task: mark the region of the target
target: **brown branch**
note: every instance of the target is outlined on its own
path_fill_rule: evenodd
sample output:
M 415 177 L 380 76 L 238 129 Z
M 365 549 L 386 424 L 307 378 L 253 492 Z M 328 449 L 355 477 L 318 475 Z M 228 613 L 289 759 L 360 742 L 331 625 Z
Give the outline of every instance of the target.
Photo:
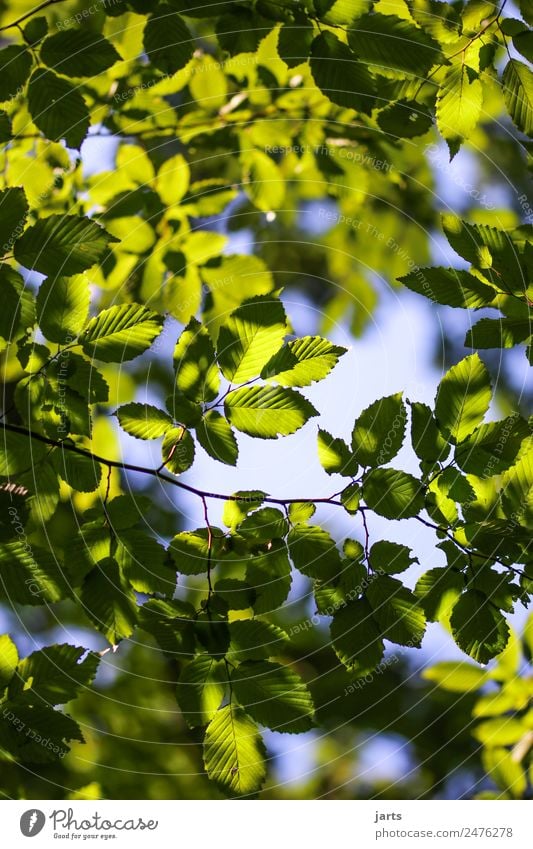
M 0 32 L 17 27 L 26 20 L 32 17 L 36 14 L 52 6 L 65 1 L 66 0 L 46 0 L 43 3 L 21 16 L 11 23 L 0 27 Z
M 185 483 L 161 471 L 161 468 L 149 468 L 121 461 L 112 460 L 95 454 L 72 443 L 52 439 L 22 426 L 1 422 L 1 427 L 5 430 L 23 435 L 52 447 L 56 447 L 86 457 L 94 462 L 103 464 L 109 469 L 113 468 L 147 475 L 156 478 L 197 496 L 203 500 L 209 498 L 227 501 L 236 501 L 240 500 L 238 495 L 230 495 L 205 491 Z M 335 496 L 312 498 L 308 497 L 298 498 L 278 498 L 266 496 L 264 502 L 283 506 L 293 503 L 310 503 L 315 504 L 320 503 L 343 507 L 342 502 L 334 500 Z

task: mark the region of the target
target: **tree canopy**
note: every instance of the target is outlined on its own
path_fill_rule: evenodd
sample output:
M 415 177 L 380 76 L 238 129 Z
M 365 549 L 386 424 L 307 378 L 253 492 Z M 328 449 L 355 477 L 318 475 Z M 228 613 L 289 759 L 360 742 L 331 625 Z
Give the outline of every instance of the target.
M 284 795 L 272 777 L 272 734 L 324 731 L 315 748 L 325 767 L 300 793 L 311 797 L 399 793 L 395 785 L 343 789 L 354 735 L 366 730 L 403 735 L 426 773 L 405 777 L 399 792 L 406 797 L 439 797 L 465 755 L 479 796 L 525 798 L 531 793 L 532 679 L 524 669 L 533 651 L 533 618 L 520 636 L 509 617 L 518 606 L 528 609 L 533 591 L 533 443 L 527 396 L 513 374 L 515 363 L 532 363 L 533 213 L 526 190 L 533 132 L 533 2 L 522 0 L 514 12 L 484 0 L 329 0 L 216 2 L 101 0 L 94 1 L 0 2 L 0 295 L 0 354 L 3 377 L 0 453 L 0 598 L 2 603 L 0 752 L 4 796 L 28 798 L 210 798 Z M 380 391 L 380 374 L 372 375 L 377 400 L 359 411 L 349 435 L 326 430 L 312 388 L 329 377 L 348 352 L 335 333 L 341 323 L 356 347 L 380 312 L 409 292 L 439 317 L 441 347 L 433 401 Z M 326 472 L 329 489 L 287 498 L 282 465 L 277 490 L 216 488 L 222 466 L 238 467 L 241 444 L 289 437 L 303 428 L 316 431 L 316 446 L 299 460 Z M 450 634 L 464 659 L 427 664 L 415 684 L 408 667 L 427 631 L 440 626 Z M 434 559 L 425 563 L 399 533 L 399 522 L 424 527 L 434 541 Z M 199 455 L 212 462 L 213 487 L 203 489 L 194 477 Z M 320 317 L 301 332 L 291 292 Z M 455 209 L 439 196 L 439 173 L 455 181 Z M 187 504 L 195 502 L 204 518 L 198 528 L 187 521 Z M 388 521 L 386 539 L 372 531 L 375 516 Z M 334 514 L 350 520 L 351 534 L 339 534 Z M 439 729 L 449 744 L 446 752 L 434 748 Z M 222 520 L 212 520 L 213 505 L 223 502 Z

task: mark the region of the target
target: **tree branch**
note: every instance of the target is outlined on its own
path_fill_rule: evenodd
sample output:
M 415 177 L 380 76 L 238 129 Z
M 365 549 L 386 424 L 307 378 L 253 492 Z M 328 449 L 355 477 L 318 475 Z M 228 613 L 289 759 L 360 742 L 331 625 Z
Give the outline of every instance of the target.
M 21 16 L 11 23 L 0 27 L 0 32 L 17 27 L 22 23 L 36 14 L 52 6 L 65 1 L 66 0 L 46 0 L 43 3 Z
M 23 435 L 52 447 L 56 447 L 89 458 L 94 462 L 103 464 L 109 469 L 114 468 L 146 475 L 156 478 L 197 496 L 203 500 L 209 498 L 227 501 L 238 501 L 239 497 L 235 495 L 230 495 L 205 491 L 185 483 L 161 471 L 161 468 L 151 468 L 125 462 L 113 460 L 97 455 L 74 444 L 59 440 L 55 440 L 21 426 L 2 422 L 1 427 L 5 430 Z M 334 500 L 337 493 L 329 497 L 312 498 L 308 497 L 298 498 L 285 498 L 265 497 L 264 502 L 283 506 L 294 503 L 310 503 L 315 504 L 320 503 L 343 507 L 342 502 Z

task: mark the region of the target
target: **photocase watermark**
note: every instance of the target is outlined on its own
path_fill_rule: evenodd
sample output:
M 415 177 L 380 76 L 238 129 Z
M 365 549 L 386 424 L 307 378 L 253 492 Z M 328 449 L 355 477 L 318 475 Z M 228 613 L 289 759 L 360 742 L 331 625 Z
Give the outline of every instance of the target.
M 32 809 L 23 813 L 20 819 L 20 830 L 25 837 L 33 837 L 39 834 L 42 830 L 46 822 L 46 818 L 44 813 L 38 809 Z
M 54 833 L 54 838 L 77 840 L 84 840 L 98 838 L 105 840 L 115 839 L 119 836 L 116 832 L 149 831 L 155 831 L 159 825 L 159 821 L 151 819 L 145 820 L 142 816 L 110 819 L 96 811 L 88 817 L 83 815 L 77 819 L 73 808 L 63 809 L 54 809 L 47 817 L 44 812 L 38 809 L 32 808 L 24 812 L 20 819 L 20 830 L 25 837 L 33 837 L 39 834 L 46 825 L 48 819 Z

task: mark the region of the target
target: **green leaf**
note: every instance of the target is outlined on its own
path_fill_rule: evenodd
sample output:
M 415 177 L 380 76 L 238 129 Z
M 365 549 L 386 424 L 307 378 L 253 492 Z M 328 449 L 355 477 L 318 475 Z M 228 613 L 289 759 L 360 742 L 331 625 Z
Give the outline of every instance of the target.
M 42 40 L 48 34 L 48 22 L 44 16 L 40 16 L 30 20 L 24 27 L 24 36 L 27 41 L 33 45 Z
M 334 438 L 325 430 L 319 429 L 318 434 L 318 455 L 320 463 L 326 472 L 330 475 L 336 473 L 349 477 L 354 477 L 357 473 L 359 466 L 352 453 L 349 448 L 343 440 L 339 438 Z
M 512 58 L 507 64 L 504 70 L 502 80 L 503 95 L 507 109 L 513 121 L 519 130 L 529 136 L 533 136 L 533 73 L 524 63 Z
M 414 591 L 422 606 L 429 621 L 444 621 L 463 590 L 465 582 L 463 574 L 455 569 L 444 567 L 437 567 L 424 573 L 418 580 Z
M 77 89 L 70 82 L 51 71 L 40 68 L 34 71 L 30 79 L 28 90 L 28 106 L 34 124 L 50 141 L 59 141 L 64 139 L 69 147 L 79 149 L 87 134 L 90 124 L 90 118 L 88 110 L 83 98 Z
M 169 207 L 179 203 L 188 190 L 190 182 L 190 169 L 187 160 L 180 154 L 168 158 L 160 168 L 157 175 L 156 186 L 157 191 L 163 203 Z
M 360 59 L 381 69 L 390 69 L 423 77 L 434 64 L 442 62 L 443 58 L 439 44 L 421 29 L 394 15 L 383 15 L 376 12 L 359 18 L 348 31 L 348 42 L 351 48 Z
M 208 655 L 199 655 L 184 666 L 178 680 L 176 694 L 177 700 L 188 726 L 192 728 L 208 724 L 216 714 L 224 697 L 226 686 L 226 673 L 223 661 L 217 661 Z
M 209 455 L 215 459 L 228 465 L 236 466 L 239 452 L 236 439 L 232 429 L 228 422 L 221 414 L 213 410 L 207 413 L 196 427 L 196 435 L 199 442 Z
M 149 601 L 139 609 L 139 626 L 148 633 L 152 635 L 162 650 L 174 660 L 189 659 L 195 650 L 195 640 L 192 620 L 195 614 L 194 606 L 177 600 L 164 600 L 158 599 Z
M 3 255 L 12 251 L 13 245 L 17 239 L 23 232 L 28 212 L 28 203 L 23 189 L 18 187 L 9 187 L 0 191 L 0 210 L 1 214 L 0 223 L 0 250 Z
M 412 138 L 423 135 L 431 128 L 433 121 L 430 111 L 423 105 L 413 100 L 401 100 L 388 106 L 378 113 L 377 120 L 379 127 L 387 134 L 401 138 Z
M 123 362 L 133 359 L 146 351 L 160 333 L 164 322 L 163 317 L 139 304 L 124 304 L 111 307 L 102 311 L 89 321 L 79 340 L 85 353 L 89 356 L 105 362 Z
M 32 65 L 32 57 L 29 51 L 25 47 L 18 45 L 10 45 L 0 50 L 0 101 L 5 101 L 20 93 L 29 75 Z
M 482 669 L 468 662 L 455 662 L 443 662 L 423 670 L 422 675 L 424 679 L 435 683 L 439 687 L 450 692 L 467 693 L 480 689 L 481 687 L 488 679 L 487 673 Z
M 258 490 L 252 490 L 250 491 L 240 491 L 233 494 L 232 498 L 227 500 L 223 509 L 223 522 L 228 528 L 233 528 L 237 527 L 246 515 L 253 510 L 260 507 L 268 493 Z
M 522 30 L 513 35 L 513 45 L 519 53 L 531 62 L 533 59 L 533 33 L 529 30 Z
M 517 415 L 515 415 L 498 422 L 491 422 L 480 426 L 468 437 L 455 447 L 455 460 L 463 471 L 485 478 L 491 476 L 500 474 L 508 469 L 515 463 L 524 440 L 529 436 L 530 430 L 527 422 Z
M 533 327 L 529 319 L 516 319 L 508 318 L 490 319 L 486 318 L 480 320 L 466 332 L 465 347 L 486 349 L 487 348 L 511 348 L 529 339 L 533 333 Z
M 513 529 L 515 533 L 519 530 L 517 526 L 517 521 L 528 528 L 533 528 L 533 452 L 529 445 L 529 450 L 521 452 L 521 456 L 511 468 L 504 472 L 501 480 L 503 505 L 507 515 L 513 519 Z
M 21 265 L 52 277 L 76 275 L 103 259 L 108 249 L 108 245 L 117 240 L 91 219 L 80 216 L 54 214 L 38 221 L 35 225 L 27 229 L 15 245 L 14 250 L 15 257 Z
M 375 81 L 370 73 L 363 63 L 359 62 L 351 49 L 330 32 L 322 32 L 312 43 L 310 63 L 311 73 L 318 88 L 334 103 L 340 106 L 370 114 L 373 108 L 376 91 Z
M 283 386 L 292 387 L 303 387 L 325 378 L 336 365 L 340 357 L 345 353 L 347 349 L 337 346 L 318 336 L 306 336 L 290 342 L 270 358 L 261 371 L 261 377 L 268 382 L 273 382 Z
M 464 270 L 440 268 L 419 268 L 398 280 L 413 291 L 424 296 L 437 303 L 454 307 L 477 309 L 491 304 L 496 294 L 495 290 Z
M 93 653 L 86 654 L 86 649 L 66 644 L 59 644 L 45 647 L 33 653 L 20 662 L 16 675 L 9 688 L 9 698 L 19 698 L 30 701 L 41 700 L 50 705 L 64 704 L 77 696 L 79 691 L 88 687 L 94 679 L 100 659 L 98 655 Z
M 231 255 L 221 256 L 211 260 L 201 268 L 201 274 L 204 281 L 210 290 L 204 314 L 204 321 L 212 337 L 215 341 L 220 327 L 231 312 L 246 300 L 272 292 L 275 287 L 273 276 L 262 259 L 252 255 Z
M 317 14 L 326 24 L 339 25 L 348 24 L 368 12 L 372 4 L 372 0 L 314 0 L 313 4 Z
M 507 644 L 510 632 L 506 621 L 502 614 L 484 594 L 476 590 L 469 590 L 462 594 L 454 606 L 450 619 L 453 636 L 459 648 L 479 663 L 486 664 L 495 656 L 504 650 Z
M 256 207 L 266 213 L 282 208 L 285 196 L 285 181 L 282 170 L 266 152 L 255 150 L 243 152 L 241 157 L 243 185 L 247 195 Z
M 439 461 L 443 461 L 449 453 L 450 447 L 438 429 L 434 416 L 429 406 L 415 401 L 411 406 L 411 439 L 413 448 L 416 454 L 421 460 L 433 463 Z
M 402 572 L 409 568 L 413 563 L 418 563 L 418 559 L 412 556 L 412 553 L 407 546 L 383 540 L 373 544 L 371 548 L 369 558 L 373 571 L 379 574 L 381 572 L 393 574 L 397 574 Z
M 138 610 L 135 596 L 122 575 L 116 561 L 112 558 L 104 558 L 89 574 L 81 587 L 80 600 L 86 615 L 92 620 L 96 627 L 108 640 L 113 645 L 117 645 L 121 639 L 128 638 L 132 634 L 137 622 L 137 616 Z
M 237 429 L 251 436 L 270 439 L 292 434 L 305 424 L 312 417 L 319 414 L 309 401 L 293 390 L 276 387 L 243 387 L 228 394 L 224 402 L 226 416 Z
M 291 568 L 285 543 L 281 541 L 273 541 L 267 553 L 255 555 L 249 562 L 246 571 L 246 580 L 253 587 L 255 594 L 253 605 L 254 612 L 258 614 L 267 614 L 271 613 L 281 606 L 288 596 L 291 586 Z
M 119 532 L 115 553 L 115 558 L 124 576 L 135 591 L 142 593 L 159 593 L 172 597 L 176 588 L 176 573 L 171 560 L 167 555 L 165 548 L 152 537 L 139 530 L 128 529 Z
M 255 543 L 260 543 L 269 542 L 274 539 L 285 537 L 288 531 L 288 523 L 281 511 L 272 507 L 264 507 L 248 515 L 238 526 L 238 534 L 246 540 Z
M 191 401 L 184 395 L 176 389 L 173 394 L 167 397 L 166 402 L 167 409 L 171 415 L 173 420 L 187 426 L 191 426 L 198 425 L 201 420 L 202 414 L 202 408 L 199 403 Z
M 287 647 L 289 641 L 286 632 L 274 625 L 257 619 L 243 619 L 230 622 L 229 626 L 231 638 L 228 659 L 233 663 L 242 663 L 243 661 L 264 659 L 281 654 Z
M 309 730 L 313 725 L 314 708 L 310 693 L 300 677 L 288 667 L 268 661 L 248 661 L 240 664 L 231 676 L 232 690 L 236 698 L 251 716 L 259 723 L 279 732 L 298 733 Z
M 122 59 L 111 43 L 99 33 L 90 31 L 86 29 L 71 29 L 53 34 L 45 39 L 41 46 L 40 53 L 41 60 L 50 68 L 63 75 L 71 77 L 91 77 L 102 73 L 109 69 L 114 63 Z
M 99 486 L 102 475 L 102 470 L 100 464 L 96 462 L 89 456 L 84 456 L 65 449 L 60 448 L 54 453 L 55 467 L 60 477 L 64 480 L 74 489 L 80 492 L 94 492 Z
M 407 415 L 401 392 L 378 400 L 372 404 L 362 412 L 355 422 L 352 434 L 352 448 L 355 459 L 363 466 L 371 466 L 382 465 L 388 462 L 397 454 L 401 447 L 404 440 Z
M 436 107 L 436 118 L 439 131 L 450 147 L 451 159 L 456 154 L 462 141 L 470 136 L 474 130 L 480 118 L 483 102 L 483 90 L 482 85 L 475 72 L 465 64 L 461 63 L 451 67 L 447 72 L 439 90 Z
M 276 350 L 281 345 L 286 332 L 286 318 L 284 309 L 280 301 L 269 296 L 261 296 L 245 302 L 233 312 L 220 328 L 217 345 L 218 361 L 223 374 L 230 381 L 235 384 L 242 384 L 259 375 L 263 367 L 270 360 L 272 349 Z
M 50 764 L 65 756 L 70 750 L 65 741 L 76 740 L 83 743 L 84 739 L 80 729 L 76 722 L 62 712 L 45 706 L 41 701 L 34 705 L 21 702 L 17 700 L 4 702 L 3 710 L 7 716 L 11 713 L 17 718 L 18 726 L 6 726 L 5 721 L 0 728 L 0 744 L 5 751 L 10 752 L 16 761 L 30 764 L 32 769 L 38 764 Z M 21 729 L 26 729 L 26 733 L 22 734 Z
M 206 327 L 193 318 L 184 330 L 179 338 L 174 351 L 174 364 L 177 388 L 189 398 L 201 402 L 208 402 L 214 400 L 217 396 L 220 384 L 220 378 L 216 362 L 215 350 Z
M 40 286 L 36 301 L 38 322 L 42 331 L 48 340 L 61 344 L 70 343 L 80 334 L 87 321 L 89 311 L 90 297 L 89 282 L 85 276 L 80 275 L 69 278 L 63 277 L 47 278 Z
M 15 645 L 7 634 L 0 635 L 0 689 L 5 688 L 9 683 L 13 677 L 19 661 L 19 657 L 16 645 Z
M 150 404 L 136 403 L 129 403 L 118 408 L 116 414 L 120 425 L 122 429 L 132 436 L 139 439 L 148 440 L 157 439 L 165 435 L 172 426 L 172 419 L 166 412 Z
M 485 746 L 482 750 L 482 763 L 486 772 L 499 789 L 496 799 L 501 799 L 501 790 L 515 799 L 524 800 L 527 789 L 528 783 L 523 764 L 516 760 L 513 752 L 505 748 Z
M 468 436 L 482 420 L 488 409 L 492 397 L 490 377 L 486 368 L 476 353 L 467 357 L 451 368 L 442 379 L 438 388 L 435 403 L 435 413 L 438 426 L 442 434 L 452 442 L 460 442 Z
M 177 475 L 182 473 L 190 468 L 194 461 L 195 453 L 195 448 L 194 441 L 188 430 L 180 427 L 167 430 L 161 448 L 163 463 L 172 473 Z
M 340 496 L 341 502 L 347 512 L 352 515 L 355 515 L 358 511 L 360 503 L 361 493 L 361 489 L 359 483 L 351 483 L 342 492 Z
M 302 525 L 292 528 L 287 539 L 291 558 L 296 568 L 305 575 L 316 579 L 331 580 L 341 573 L 343 568 L 340 554 L 333 539 L 328 532 L 319 526 Z
M 20 540 L 0 545 L 0 594 L 10 603 L 37 605 L 57 602 L 70 596 L 69 584 L 62 568 L 57 559 L 52 553 L 32 544 Z
M 38 465 L 45 457 L 47 450 L 46 445 L 30 438 L 25 435 L 9 431 L 3 431 L 0 440 L 0 477 L 7 477 L 16 475 Z
M 331 625 L 331 635 L 335 652 L 348 671 L 357 677 L 363 677 L 373 672 L 382 660 L 384 652 L 384 643 L 379 629 L 372 615 L 372 609 L 365 599 L 352 602 L 335 613 Z
M 207 774 L 223 791 L 230 795 L 245 796 L 253 795 L 259 791 L 264 781 L 266 773 L 266 751 L 257 727 L 250 717 L 240 708 L 230 704 L 218 711 L 207 728 L 204 743 L 204 762 Z
M 169 551 L 180 573 L 188 575 L 194 575 L 206 573 L 208 569 L 209 536 L 206 527 L 190 532 L 183 532 L 176 534 L 170 544 Z M 220 541 L 222 534 L 221 530 L 212 529 L 212 544 L 211 551 L 213 560 L 220 550 Z
M 444 214 L 442 218 L 442 226 L 447 239 L 452 248 L 462 257 L 477 267 L 485 269 L 487 265 L 486 258 L 486 249 L 488 248 L 490 253 L 502 251 L 509 246 L 509 235 L 504 231 L 485 225 L 477 225 L 469 223 L 452 214 Z
M 314 32 L 311 24 L 305 16 L 292 23 L 287 23 L 283 25 L 279 31 L 278 42 L 277 48 L 280 58 L 287 64 L 290 69 L 306 61 L 309 55 L 314 35 Z
M 159 4 L 154 14 L 150 16 L 144 30 L 144 48 L 153 66 L 168 75 L 174 74 L 181 69 L 185 67 L 192 58 L 195 47 L 192 35 L 181 16 L 175 13 L 169 4 Z
M 398 644 L 420 648 L 426 626 L 426 618 L 422 609 L 413 593 L 398 580 L 387 576 L 380 576 L 370 583 L 366 591 L 367 597 L 372 609 L 372 615 L 381 630 L 382 637 Z
M 424 499 L 423 492 L 420 482 L 411 475 L 399 470 L 386 468 L 372 470 L 365 478 L 363 485 L 363 498 L 368 506 L 380 515 L 390 519 L 403 519 L 413 517 L 419 514 L 424 508 Z

